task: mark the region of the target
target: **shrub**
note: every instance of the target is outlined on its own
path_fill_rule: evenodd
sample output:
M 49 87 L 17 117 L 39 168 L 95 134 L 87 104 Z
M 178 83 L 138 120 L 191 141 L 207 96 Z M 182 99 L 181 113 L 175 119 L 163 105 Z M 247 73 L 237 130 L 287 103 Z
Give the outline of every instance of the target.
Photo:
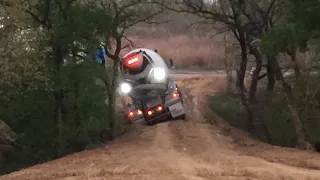
M 270 137 L 269 138 L 271 144 L 283 146 L 288 147 L 295 147 L 296 141 L 296 137 L 294 127 L 291 121 L 291 117 L 285 98 L 280 94 L 275 93 L 266 95 L 264 96 L 262 92 L 256 96 L 261 97 L 268 97 L 268 99 L 259 98 L 256 114 L 257 117 L 260 121 L 267 129 Z
M 246 129 L 246 122 L 244 110 L 242 104 L 241 106 L 240 98 L 233 94 L 226 93 L 222 93 L 217 96 L 213 96 L 209 97 L 209 105 L 212 110 L 218 115 L 222 117 L 231 125 L 238 128 L 242 129 Z
M 268 131 L 270 138 L 271 142 L 268 143 L 282 146 L 293 147 L 295 146 L 296 140 L 294 128 L 290 120 L 290 115 L 286 104 L 281 95 L 272 95 L 270 100 L 266 100 L 262 98 L 258 99 L 258 101 L 254 111 L 256 119 L 266 127 Z M 211 109 L 220 116 L 232 126 L 239 128 L 243 130 L 247 130 L 246 128 L 247 120 L 246 113 L 244 108 L 240 102 L 240 98 L 233 94 L 221 94 L 216 96 L 210 97 L 209 101 Z M 260 94 L 258 94 L 257 97 L 265 97 Z M 263 137 L 262 133 L 257 136 Z
M 16 151 L 10 155 L 6 162 L 5 169 L 0 170 L 3 172 L 8 172 L 19 169 L 24 167 L 53 159 L 57 157 L 57 133 L 56 129 L 57 125 L 54 115 L 54 101 L 53 92 L 42 84 L 38 83 L 38 88 L 21 90 L 13 96 L 8 96 L 1 99 L 0 107 L 1 117 L 18 135 L 18 139 L 16 143 Z M 75 152 L 88 148 L 93 147 L 101 141 L 101 132 L 106 128 L 108 121 L 107 106 L 105 102 L 106 98 L 106 91 L 105 87 L 97 83 L 95 79 L 104 69 L 99 65 L 94 62 L 87 62 L 80 64 L 69 64 L 65 67 L 63 67 L 62 74 L 64 94 L 63 111 L 63 138 L 64 154 Z

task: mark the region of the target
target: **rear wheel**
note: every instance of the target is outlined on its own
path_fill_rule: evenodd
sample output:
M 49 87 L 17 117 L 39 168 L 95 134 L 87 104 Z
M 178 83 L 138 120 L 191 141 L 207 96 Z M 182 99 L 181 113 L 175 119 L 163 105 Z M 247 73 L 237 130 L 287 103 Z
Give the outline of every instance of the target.
M 155 123 L 152 121 L 146 121 L 146 124 L 149 126 L 153 126 Z
M 184 114 L 179 117 L 179 118 L 183 120 L 186 120 L 186 114 Z

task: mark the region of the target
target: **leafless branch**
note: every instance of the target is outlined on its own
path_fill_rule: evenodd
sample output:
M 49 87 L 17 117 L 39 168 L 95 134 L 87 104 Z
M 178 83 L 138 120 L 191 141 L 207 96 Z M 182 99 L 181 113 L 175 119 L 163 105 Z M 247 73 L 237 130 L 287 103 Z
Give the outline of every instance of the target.
M 157 2 L 156 3 L 162 6 L 166 9 L 176 12 L 181 13 L 186 13 L 195 15 L 205 20 L 209 20 L 213 22 L 219 21 L 231 26 L 235 25 L 234 19 L 231 15 L 221 13 L 216 10 L 210 10 L 206 8 L 202 0 L 200 1 L 198 5 L 194 3 L 190 2 L 192 1 L 183 0 L 182 2 L 176 3 L 174 5 L 170 4 L 167 3 L 167 1 Z
M 51 25 L 49 16 L 51 7 L 51 0 L 45 0 L 45 9 L 44 11 L 45 13 L 42 18 L 40 17 L 29 9 L 25 9 L 24 11 L 28 14 L 37 22 L 41 25 L 47 28 L 47 29 L 51 29 L 52 25 Z
M 130 45 L 131 44 L 127 44 L 120 49 L 122 50 L 129 47 Z
M 123 36 L 130 44 L 133 48 L 134 46 L 133 41 L 132 41 L 128 38 L 125 36 Z
M 194 22 L 192 22 L 189 26 L 188 24 L 187 28 L 190 28 L 198 24 L 201 25 L 210 24 L 211 25 L 215 23 L 215 21 L 213 20 L 198 20 Z
M 210 38 L 214 38 L 216 36 L 224 33 L 230 31 L 230 29 L 228 28 L 224 28 L 226 29 L 221 30 L 216 33 L 213 34 L 213 36 L 212 34 Z

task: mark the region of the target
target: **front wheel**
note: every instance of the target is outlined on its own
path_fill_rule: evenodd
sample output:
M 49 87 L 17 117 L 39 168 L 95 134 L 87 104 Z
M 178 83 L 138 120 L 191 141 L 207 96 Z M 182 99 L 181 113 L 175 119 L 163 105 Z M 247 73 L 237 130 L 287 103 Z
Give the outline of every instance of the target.
M 187 116 L 186 118 L 186 114 L 184 114 L 180 116 L 179 119 L 186 120 Z

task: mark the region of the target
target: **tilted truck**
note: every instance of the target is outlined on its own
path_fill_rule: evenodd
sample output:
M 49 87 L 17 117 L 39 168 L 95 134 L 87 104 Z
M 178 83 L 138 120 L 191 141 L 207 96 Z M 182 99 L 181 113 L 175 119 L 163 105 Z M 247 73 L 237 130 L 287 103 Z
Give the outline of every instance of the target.
M 152 50 L 143 48 L 139 48 L 132 51 L 127 54 L 121 59 L 119 73 L 120 71 L 119 80 L 119 91 L 121 96 L 130 96 L 133 102 L 128 108 L 127 117 L 130 119 L 136 119 L 137 117 L 141 117 L 150 125 L 160 121 L 175 118 L 186 119 L 186 112 L 184 106 L 183 96 L 174 79 L 170 76 L 168 67 L 162 57 L 156 52 Z

